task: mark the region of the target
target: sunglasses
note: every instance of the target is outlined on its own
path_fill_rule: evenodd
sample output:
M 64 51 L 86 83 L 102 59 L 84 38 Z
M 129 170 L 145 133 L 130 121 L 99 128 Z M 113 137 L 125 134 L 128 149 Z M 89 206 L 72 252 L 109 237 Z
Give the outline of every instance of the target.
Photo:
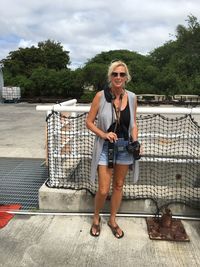
M 126 76 L 126 73 L 124 72 L 118 72 L 120 73 L 116 72 L 112 72 L 111 75 L 114 77 L 119 77 L 117 76 L 124 77 Z

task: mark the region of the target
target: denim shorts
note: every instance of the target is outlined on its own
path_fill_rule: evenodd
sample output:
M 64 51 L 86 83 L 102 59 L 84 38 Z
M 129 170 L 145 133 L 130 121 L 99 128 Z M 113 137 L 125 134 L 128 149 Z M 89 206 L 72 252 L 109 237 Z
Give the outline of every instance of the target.
M 123 139 L 125 138 L 119 138 L 114 144 L 114 154 L 113 163 L 116 164 L 128 165 L 133 164 L 133 155 L 132 155 L 127 151 L 126 147 L 128 143 L 129 142 Z M 99 165 L 108 165 L 108 141 L 105 141 L 103 145 L 103 147 L 98 164 Z

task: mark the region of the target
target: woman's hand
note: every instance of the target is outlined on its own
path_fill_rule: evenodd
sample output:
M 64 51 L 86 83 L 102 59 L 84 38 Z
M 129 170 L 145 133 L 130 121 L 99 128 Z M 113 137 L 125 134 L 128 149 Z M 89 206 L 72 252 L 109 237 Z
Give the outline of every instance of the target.
M 107 134 L 106 132 L 103 138 L 106 140 L 107 140 L 112 143 L 117 141 L 118 139 L 117 135 L 115 134 L 117 133 L 112 132 L 108 132 Z

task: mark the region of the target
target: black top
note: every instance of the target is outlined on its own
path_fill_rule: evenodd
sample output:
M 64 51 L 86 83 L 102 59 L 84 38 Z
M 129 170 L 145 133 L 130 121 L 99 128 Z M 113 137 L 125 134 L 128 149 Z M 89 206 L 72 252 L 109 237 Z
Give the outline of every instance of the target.
M 123 139 L 128 140 L 128 136 L 129 136 L 128 132 L 130 120 L 130 111 L 128 101 L 127 104 L 125 108 L 120 113 L 120 122 L 117 126 L 115 133 L 116 133 L 118 138 L 125 138 Z M 115 121 L 110 127 L 109 126 L 108 132 L 110 131 L 114 131 L 116 123 Z M 113 110 L 115 113 L 114 109 L 113 107 Z

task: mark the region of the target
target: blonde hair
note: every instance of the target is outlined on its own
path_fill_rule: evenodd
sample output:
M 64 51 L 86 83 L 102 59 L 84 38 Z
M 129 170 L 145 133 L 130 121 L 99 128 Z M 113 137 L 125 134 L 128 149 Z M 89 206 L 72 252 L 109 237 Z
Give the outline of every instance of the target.
M 109 85 L 111 82 L 111 77 L 112 73 L 116 67 L 121 66 L 123 66 L 125 68 L 125 72 L 127 76 L 127 78 L 126 83 L 130 82 L 131 78 L 127 65 L 122 61 L 120 60 L 116 60 L 118 61 L 112 61 L 109 67 L 108 66 L 108 71 L 107 76 Z

